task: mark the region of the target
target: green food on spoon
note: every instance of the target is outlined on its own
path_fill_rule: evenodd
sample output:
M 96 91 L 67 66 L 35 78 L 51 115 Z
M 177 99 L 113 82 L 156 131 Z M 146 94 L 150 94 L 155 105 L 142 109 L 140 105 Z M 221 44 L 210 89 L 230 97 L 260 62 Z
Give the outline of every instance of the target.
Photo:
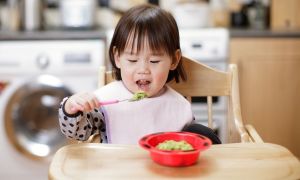
M 139 92 L 134 93 L 133 97 L 129 100 L 131 101 L 137 101 L 148 97 L 148 96 L 145 92 L 141 91 Z
M 192 145 L 183 140 L 179 141 L 169 140 L 165 140 L 164 142 L 160 143 L 156 146 L 157 149 L 162 150 L 176 150 L 187 151 L 192 150 L 194 149 Z

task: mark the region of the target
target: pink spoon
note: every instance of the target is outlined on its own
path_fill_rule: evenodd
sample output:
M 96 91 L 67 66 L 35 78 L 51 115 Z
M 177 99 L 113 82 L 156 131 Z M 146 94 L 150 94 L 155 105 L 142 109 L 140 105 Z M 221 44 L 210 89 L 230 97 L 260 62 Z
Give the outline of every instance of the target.
M 106 105 L 113 104 L 125 101 L 129 101 L 131 99 L 126 99 L 122 100 L 112 100 L 102 101 L 101 100 L 100 105 Z

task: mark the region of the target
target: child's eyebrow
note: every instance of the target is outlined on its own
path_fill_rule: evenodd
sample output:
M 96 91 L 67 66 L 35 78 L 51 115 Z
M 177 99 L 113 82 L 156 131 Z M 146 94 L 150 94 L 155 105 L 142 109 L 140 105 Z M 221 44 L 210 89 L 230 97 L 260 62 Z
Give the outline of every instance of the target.
M 153 52 L 149 55 L 154 56 L 163 56 L 164 54 L 165 53 L 157 52 Z M 131 55 L 138 55 L 138 53 L 133 52 L 129 52 L 125 51 L 124 54 Z
M 165 54 L 161 52 L 154 52 L 152 53 L 151 54 L 151 55 L 156 56 L 163 56 Z

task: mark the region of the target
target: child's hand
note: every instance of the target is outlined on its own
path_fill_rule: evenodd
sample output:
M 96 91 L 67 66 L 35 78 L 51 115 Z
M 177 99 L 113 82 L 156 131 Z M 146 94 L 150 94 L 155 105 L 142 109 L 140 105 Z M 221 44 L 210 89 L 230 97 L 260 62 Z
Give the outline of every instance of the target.
M 87 112 L 88 112 L 100 106 L 100 104 L 94 93 L 90 92 L 83 92 L 75 94 L 68 99 L 65 105 L 65 111 L 69 114 L 74 114 L 78 112 L 78 111 Z

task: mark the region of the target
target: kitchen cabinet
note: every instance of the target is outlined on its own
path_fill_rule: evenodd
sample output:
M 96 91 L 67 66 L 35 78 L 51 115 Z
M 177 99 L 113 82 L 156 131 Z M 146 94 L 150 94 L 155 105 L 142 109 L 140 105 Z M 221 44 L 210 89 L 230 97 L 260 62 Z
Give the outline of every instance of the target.
M 278 38 L 274 37 L 270 38 L 259 37 L 253 38 L 247 38 L 239 37 L 237 38 L 232 38 L 230 42 L 230 62 L 238 64 L 240 88 L 241 105 L 243 120 L 248 124 L 253 124 L 265 142 L 269 142 L 283 145 L 293 152 L 300 159 L 300 38 Z
M 298 0 L 272 0 L 271 7 L 271 24 L 270 24 L 272 29 L 299 29 L 300 27 L 300 13 L 299 9 L 300 5 L 300 1 Z

